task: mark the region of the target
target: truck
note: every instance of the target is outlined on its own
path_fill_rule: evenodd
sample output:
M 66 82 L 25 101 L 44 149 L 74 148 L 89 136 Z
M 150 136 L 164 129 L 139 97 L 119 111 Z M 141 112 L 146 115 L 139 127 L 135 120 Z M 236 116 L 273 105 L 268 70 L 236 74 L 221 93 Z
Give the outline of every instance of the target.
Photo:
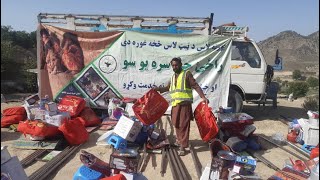
M 243 101 L 250 102 L 261 104 L 260 103 L 264 104 L 268 96 L 267 90 L 274 87 L 271 83 L 273 75 L 274 67 L 278 70 L 282 69 L 282 58 L 278 56 L 278 50 L 276 53 L 276 60 L 275 58 L 276 65 L 271 66 L 267 64 L 261 51 L 258 46 L 254 40 L 247 37 L 248 27 L 237 27 L 233 22 L 227 26 L 223 25 L 217 28 L 216 32 L 213 34 L 220 34 L 224 36 L 232 36 L 231 67 L 231 80 L 228 99 L 228 106 L 232 107 L 235 112 L 241 112 L 243 107 Z M 272 96 L 277 96 L 273 94 Z
M 181 34 L 185 33 L 194 34 L 201 34 L 220 37 L 230 37 L 232 40 L 230 82 L 228 101 L 228 107 L 232 107 L 234 112 L 241 112 L 243 107 L 243 102 L 256 102 L 261 103 L 265 102 L 267 95 L 267 90 L 273 76 L 273 67 L 267 64 L 262 53 L 254 40 L 247 37 L 249 27 L 238 27 L 233 23 L 217 26 L 213 26 L 213 13 L 208 17 L 184 17 L 162 16 L 138 16 L 116 15 L 95 15 L 73 14 L 56 14 L 40 13 L 38 16 L 38 23 L 52 25 L 74 31 L 95 32 L 103 32 L 115 30 L 126 30 L 130 29 L 143 32 L 154 32 L 174 34 Z M 40 48 L 40 30 L 38 27 L 38 51 Z M 282 59 L 279 57 L 276 58 L 277 65 L 282 64 Z M 40 53 L 38 53 L 38 62 L 40 62 Z M 41 79 L 38 87 L 41 87 Z M 38 72 L 40 80 L 42 77 Z

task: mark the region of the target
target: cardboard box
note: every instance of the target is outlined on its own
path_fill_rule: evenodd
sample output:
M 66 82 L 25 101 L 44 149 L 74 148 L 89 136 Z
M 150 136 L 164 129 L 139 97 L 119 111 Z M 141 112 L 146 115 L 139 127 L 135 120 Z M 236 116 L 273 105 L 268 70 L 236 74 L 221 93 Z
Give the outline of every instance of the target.
M 160 130 L 159 129 L 155 129 L 155 131 L 154 129 L 151 135 L 151 138 L 154 139 L 158 139 L 158 138 L 160 134 Z
M 128 173 L 121 171 L 120 170 L 120 174 L 124 175 L 126 179 L 127 180 L 146 180 L 146 178 L 143 174 L 139 173 Z
M 40 98 L 39 98 L 38 94 L 34 94 L 36 95 L 32 95 L 26 98 L 25 100 L 25 104 L 29 105 L 27 106 L 33 105 L 38 101 L 39 101 Z
M 58 114 L 58 111 L 46 111 L 46 115 L 53 116 Z
M 110 168 L 115 169 L 126 172 L 127 173 L 137 173 L 138 169 L 139 160 L 140 158 L 139 156 L 135 157 L 125 157 L 119 156 L 112 154 L 110 156 L 110 160 L 109 164 Z
M 141 123 L 138 121 L 134 121 L 131 119 L 127 117 L 122 115 L 119 120 L 117 124 L 114 129 L 114 133 L 115 133 L 121 137 L 127 140 L 127 141 L 134 142 L 136 138 L 140 132 L 140 131 L 142 127 Z
M 45 109 L 48 111 L 54 112 L 58 111 L 57 104 L 54 102 L 50 102 L 46 104 L 45 105 Z
M 34 112 L 31 112 L 35 114 L 34 119 L 43 120 L 45 120 L 46 111 L 41 109 L 34 109 L 33 108 Z
M 134 112 L 132 108 L 134 104 L 135 103 L 127 103 L 126 106 L 125 110 L 131 118 L 131 116 L 135 116 Z
M 301 131 L 303 132 L 303 138 L 304 144 L 308 145 L 317 146 L 317 145 L 319 142 L 319 126 L 315 126 L 311 124 L 309 124 L 309 120 L 307 119 L 300 118 L 299 120 L 298 118 L 298 122 L 301 127 Z
M 27 118 L 30 120 L 34 120 L 35 119 L 35 115 L 38 110 L 39 110 L 39 106 L 38 104 L 30 105 L 29 105 L 25 103 L 24 105 L 23 105 L 25 109 L 27 114 Z
M 48 115 L 45 115 L 45 119 L 44 121 L 49 124 L 56 126 L 58 126 L 58 127 L 62 124 L 64 119 L 65 119 L 69 120 L 70 118 L 70 114 L 67 112 L 60 112 L 57 114 L 52 116 Z
M 236 159 L 233 169 L 233 173 L 234 172 L 244 175 L 253 174 L 256 167 L 256 161 L 253 157 L 249 156 L 237 156 Z

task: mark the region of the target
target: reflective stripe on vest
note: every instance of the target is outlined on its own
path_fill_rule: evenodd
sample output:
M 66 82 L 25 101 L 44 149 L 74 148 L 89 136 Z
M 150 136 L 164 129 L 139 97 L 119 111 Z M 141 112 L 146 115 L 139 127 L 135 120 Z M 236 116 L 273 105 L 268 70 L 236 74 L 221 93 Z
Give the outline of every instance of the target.
M 175 74 L 173 75 L 171 79 L 170 92 L 171 100 L 172 100 L 171 104 L 172 106 L 176 106 L 178 104 L 183 101 L 188 101 L 193 102 L 193 100 L 192 89 L 187 88 L 186 85 L 186 73 L 189 71 L 186 71 L 182 70 L 177 79 L 177 83 L 175 85 Z

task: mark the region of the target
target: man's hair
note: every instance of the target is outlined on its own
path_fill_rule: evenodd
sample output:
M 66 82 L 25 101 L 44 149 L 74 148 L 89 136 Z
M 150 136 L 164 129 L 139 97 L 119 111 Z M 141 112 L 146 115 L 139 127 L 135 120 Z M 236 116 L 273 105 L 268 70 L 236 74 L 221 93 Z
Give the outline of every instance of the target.
M 52 33 L 50 33 L 50 38 L 53 44 L 56 43 L 60 46 L 60 41 L 57 36 L 56 34 Z
M 182 64 L 182 61 L 180 57 L 176 57 L 172 59 L 170 63 L 172 63 L 174 61 L 179 63 Z
M 70 32 L 67 32 L 63 34 L 63 38 L 61 43 L 61 47 L 64 47 L 67 39 L 70 39 L 68 40 L 72 41 L 72 43 L 80 47 L 80 44 L 78 40 L 77 35 Z
M 49 31 L 48 33 L 47 29 L 42 29 L 41 28 L 40 33 L 42 37 L 44 35 L 49 36 Z

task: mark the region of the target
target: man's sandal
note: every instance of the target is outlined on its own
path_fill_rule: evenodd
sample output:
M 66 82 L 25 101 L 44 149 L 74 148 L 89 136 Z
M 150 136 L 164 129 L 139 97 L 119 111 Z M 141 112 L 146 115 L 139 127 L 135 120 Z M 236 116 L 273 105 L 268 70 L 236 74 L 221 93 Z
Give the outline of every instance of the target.
M 181 156 L 185 156 L 186 155 L 186 151 L 184 150 L 178 150 L 178 155 Z
M 179 147 L 182 146 L 178 143 L 176 142 L 171 146 L 175 147 Z

